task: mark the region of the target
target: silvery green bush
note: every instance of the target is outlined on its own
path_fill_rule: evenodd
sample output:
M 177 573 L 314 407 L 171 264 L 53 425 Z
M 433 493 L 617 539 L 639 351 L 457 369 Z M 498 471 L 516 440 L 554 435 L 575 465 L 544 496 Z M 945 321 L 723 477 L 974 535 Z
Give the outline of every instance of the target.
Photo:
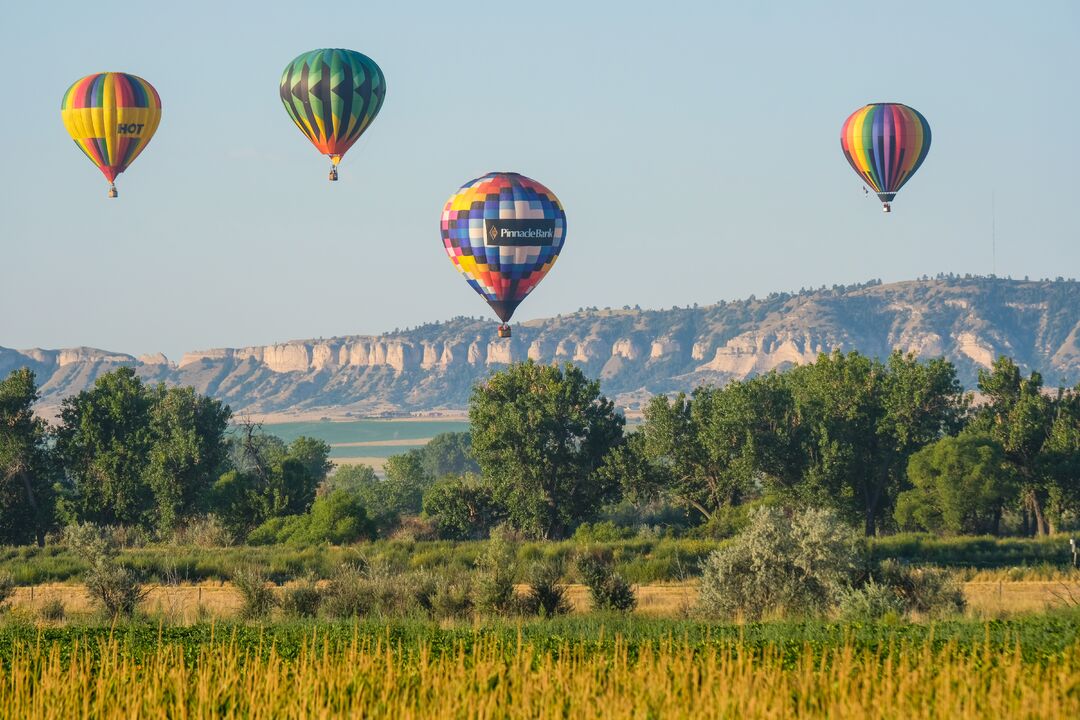
M 855 529 L 842 521 L 832 510 L 809 508 L 790 512 L 776 507 L 761 507 L 751 515 L 749 525 L 728 544 L 710 554 L 704 563 L 699 603 L 700 610 L 706 615 L 727 618 L 738 616 L 751 620 L 780 615 L 816 615 L 834 608 L 861 564 L 863 555 L 862 540 Z
M 903 600 L 894 588 L 886 584 L 878 583 L 872 577 L 860 587 L 853 587 L 842 592 L 839 599 L 839 616 L 845 620 L 868 622 L 882 619 L 891 615 L 898 617 L 904 615 L 906 609 Z

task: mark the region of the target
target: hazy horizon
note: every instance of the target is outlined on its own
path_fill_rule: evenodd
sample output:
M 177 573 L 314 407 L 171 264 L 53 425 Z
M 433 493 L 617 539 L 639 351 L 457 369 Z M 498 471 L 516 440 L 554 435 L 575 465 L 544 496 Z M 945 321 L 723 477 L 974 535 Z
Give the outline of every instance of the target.
M 338 7 L 331 19 L 295 3 L 192 3 L 155 9 L 154 18 L 133 13 L 90 14 L 71 1 L 4 8 L 0 52 L 12 71 L 6 87 L 18 110 L 0 116 L 9 170 L 0 180 L 0 347 L 90 347 L 134 354 L 162 352 L 175 361 L 186 350 L 382 332 L 463 315 L 493 317 L 445 257 L 437 226 L 442 204 L 462 183 L 492 170 L 516 170 L 545 183 L 567 210 L 567 245 L 557 265 L 513 318 L 523 322 L 591 306 L 663 308 L 877 279 L 890 282 L 947 272 L 1034 278 L 1075 276 L 1080 257 L 1071 180 L 1080 142 L 1062 121 L 1080 110 L 1073 70 L 1080 62 L 1080 5 L 1063 0 L 1031 7 L 1008 3 L 906 3 L 902 10 L 850 2 L 802 4 L 624 3 L 616 13 L 564 1 L 532 7 L 478 2 L 468 14 L 445 4 Z M 376 59 L 386 74 L 388 91 L 382 113 L 341 164 L 341 182 L 326 183 L 326 163 L 289 121 L 276 92 L 282 68 L 301 51 L 330 46 L 352 47 Z M 145 152 L 119 180 L 120 198 L 105 199 L 106 182 L 67 137 L 59 118 L 59 96 L 76 78 L 105 69 L 132 72 L 149 80 L 163 97 L 163 124 Z M 928 158 L 885 216 L 848 166 L 839 148 L 840 124 L 858 106 L 881 100 L 905 102 L 925 114 L 935 134 Z

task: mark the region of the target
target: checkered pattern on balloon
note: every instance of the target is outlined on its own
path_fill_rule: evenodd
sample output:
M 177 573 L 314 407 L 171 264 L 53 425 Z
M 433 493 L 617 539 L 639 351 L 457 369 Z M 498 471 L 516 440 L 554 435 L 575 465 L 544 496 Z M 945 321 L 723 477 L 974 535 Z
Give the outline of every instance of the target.
M 490 173 L 465 184 L 444 206 L 441 221 L 441 233 L 445 249 L 452 261 L 476 292 L 484 298 L 503 322 L 508 322 L 519 303 L 530 294 L 551 268 L 563 247 L 566 230 L 566 218 L 561 204 L 554 194 L 542 184 L 518 173 Z M 485 233 L 485 220 L 549 220 L 554 222 L 554 235 L 549 244 L 517 244 L 510 246 L 498 244 Z

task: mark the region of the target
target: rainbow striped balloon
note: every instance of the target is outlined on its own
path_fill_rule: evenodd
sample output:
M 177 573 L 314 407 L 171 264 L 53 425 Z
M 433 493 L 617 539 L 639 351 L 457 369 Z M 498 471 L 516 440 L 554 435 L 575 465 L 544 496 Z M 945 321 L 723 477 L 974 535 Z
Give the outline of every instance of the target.
M 897 193 L 923 163 L 931 144 L 931 130 L 925 118 L 913 108 L 897 103 L 874 103 L 857 110 L 846 119 L 841 132 L 841 145 L 848 162 L 867 186 L 873 189 L 883 203 L 885 212 L 891 211 L 891 202 Z
M 504 324 L 500 329 L 500 336 L 509 337 L 508 322 L 520 302 L 534 289 L 554 264 L 563 246 L 566 230 L 566 215 L 557 197 L 539 182 L 516 173 L 493 172 L 464 184 L 445 204 L 441 219 L 441 234 L 446 252 L 473 289 L 485 299 Z
M 102 172 L 111 185 L 110 196 L 116 197 L 115 180 L 145 148 L 154 134 L 160 122 L 162 107 L 158 93 L 147 81 L 134 75 L 117 72 L 106 72 L 89 75 L 75 82 L 64 94 L 61 105 L 61 116 L 65 127 L 75 143 Z

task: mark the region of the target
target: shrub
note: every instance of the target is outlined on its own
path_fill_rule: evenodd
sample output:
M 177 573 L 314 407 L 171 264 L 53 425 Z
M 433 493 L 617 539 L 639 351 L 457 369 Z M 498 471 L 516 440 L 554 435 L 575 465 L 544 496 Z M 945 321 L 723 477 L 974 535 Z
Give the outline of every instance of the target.
M 249 544 L 257 545 L 280 544 L 308 545 L 321 543 L 346 544 L 374 537 L 374 529 L 358 499 L 344 490 L 335 490 L 318 498 L 308 513 L 274 517 L 267 520 L 250 532 L 247 538 Z
M 893 589 L 907 611 L 936 616 L 964 611 L 966 601 L 961 586 L 949 572 L 936 568 L 916 568 L 902 564 L 894 560 L 885 560 L 880 563 L 878 573 L 880 581 Z
M 89 557 L 97 557 L 115 552 L 116 548 L 110 533 L 103 527 L 91 522 L 72 523 L 64 527 L 60 535 L 60 544 L 77 554 Z
M 425 491 L 423 498 L 423 513 L 434 525 L 439 536 L 448 539 L 478 539 L 487 537 L 491 528 L 501 520 L 499 508 L 493 500 L 493 488 L 484 478 L 469 474 L 463 477 L 447 476 L 436 482 Z
M 480 611 L 503 615 L 512 608 L 515 598 L 514 582 L 516 573 L 516 565 L 514 552 L 512 546 L 502 540 L 490 540 L 487 549 L 477 558 L 476 565 L 478 571 L 475 586 L 475 604 Z
M 119 565 L 109 557 L 96 558 L 86 576 L 86 587 L 93 601 L 112 618 L 122 616 L 129 617 L 133 615 L 139 604 L 145 599 L 147 592 L 136 579 L 132 571 Z
M 847 589 L 841 592 L 839 599 L 839 614 L 844 620 L 851 621 L 872 622 L 892 615 L 899 616 L 905 612 L 904 603 L 893 588 L 887 585 L 877 583 L 871 578 L 864 585 Z
M 613 521 L 607 520 L 594 523 L 584 522 L 578 526 L 573 535 L 573 540 L 580 545 L 593 542 L 614 542 L 632 538 L 636 534 L 633 528 L 617 526 Z
M 57 597 L 43 604 L 39 611 L 39 616 L 42 620 L 50 622 L 58 622 L 63 620 L 65 616 L 65 607 L 62 601 Z
M 6 604 L 10 598 L 14 595 L 15 589 L 15 582 L 10 574 L 2 574 L 0 577 L 0 611 L 6 610 Z
M 370 612 L 374 604 L 374 598 L 369 584 L 365 582 L 361 569 L 354 565 L 343 565 L 331 578 L 325 590 L 321 605 L 324 613 L 332 618 L 342 619 L 365 616 Z
M 176 545 L 204 548 L 230 547 L 234 541 L 231 533 L 219 516 L 211 514 L 191 518 L 173 533 L 172 543 Z
M 300 540 L 310 543 L 318 543 L 325 542 L 337 545 L 374 539 L 374 525 L 369 519 L 359 499 L 343 490 L 335 490 L 315 501 L 308 514 L 307 526 Z
M 345 564 L 334 574 L 323 593 L 322 606 L 324 614 L 332 618 L 349 618 L 376 615 L 400 617 L 419 611 L 429 612 L 432 606 L 432 599 L 436 592 L 436 583 L 429 573 L 422 572 L 394 575 L 385 563 L 371 565 L 363 562 L 356 564 Z
M 528 579 L 529 589 L 522 603 L 523 610 L 528 613 L 549 617 L 568 613 L 571 607 L 566 595 L 566 587 L 561 582 L 563 572 L 562 563 L 558 560 L 554 558 L 535 562 L 530 570 Z
M 306 617 L 311 618 L 317 615 L 322 598 L 322 593 L 313 580 L 309 579 L 286 588 L 283 595 L 281 604 L 284 614 L 293 617 Z
M 399 518 L 398 523 L 389 536 L 390 540 L 415 542 L 420 541 L 429 541 L 437 539 L 438 535 L 434 523 L 427 519 L 417 516 L 403 516 Z
M 437 619 L 459 619 L 468 617 L 471 613 L 473 608 L 471 577 L 465 573 L 452 573 L 439 578 L 436 584 L 435 591 L 430 600 L 431 605 L 430 612 Z
M 584 552 L 578 559 L 578 570 L 589 591 L 594 610 L 632 611 L 636 606 L 637 600 L 630 584 L 614 570 L 611 552 Z
M 711 616 L 729 617 L 740 614 L 748 619 L 758 619 L 765 615 L 785 613 L 812 614 L 826 611 L 838 602 L 841 591 L 848 586 L 861 558 L 859 537 L 854 529 L 838 520 L 832 511 L 821 509 L 805 509 L 789 515 L 777 508 L 765 506 L 752 513 L 749 526 L 726 546 L 711 553 L 704 563 L 699 603 L 701 611 Z
M 252 567 L 244 567 L 233 573 L 231 580 L 241 595 L 242 605 L 239 616 L 244 620 L 262 619 L 268 616 L 277 603 L 273 590 L 269 585 L 266 576 L 260 571 Z

